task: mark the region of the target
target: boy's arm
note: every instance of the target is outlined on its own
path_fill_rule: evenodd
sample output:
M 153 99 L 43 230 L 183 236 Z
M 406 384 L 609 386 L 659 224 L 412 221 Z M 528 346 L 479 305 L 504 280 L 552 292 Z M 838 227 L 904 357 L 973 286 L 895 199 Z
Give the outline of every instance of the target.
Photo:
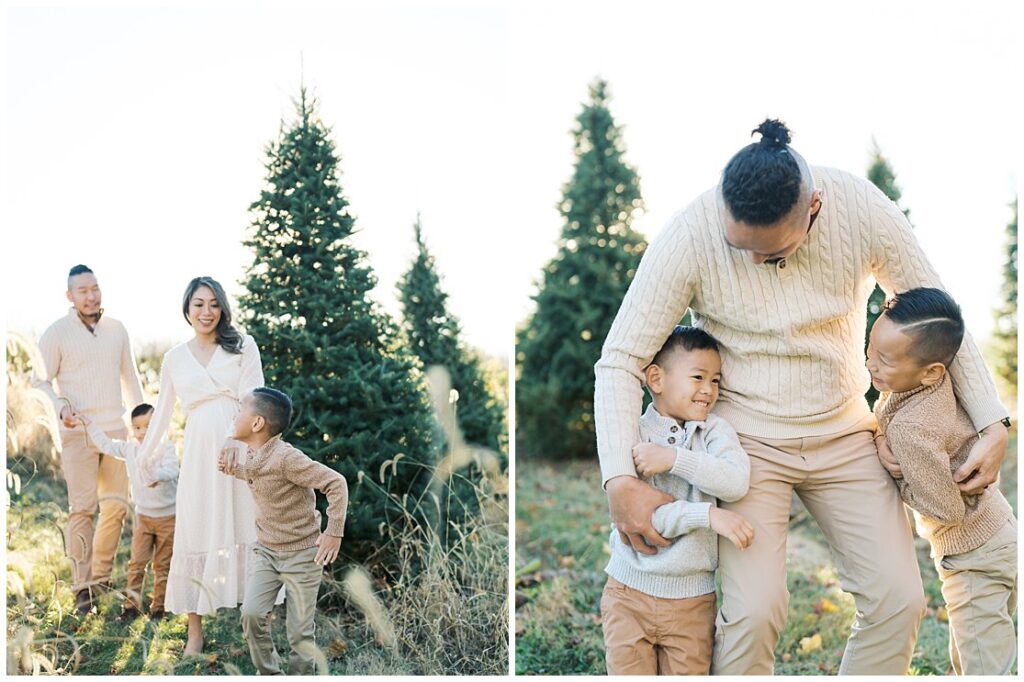
M 291 448 L 284 457 L 284 471 L 286 478 L 294 484 L 303 487 L 318 489 L 327 497 L 328 505 L 326 511 L 328 519 L 325 534 L 337 537 L 343 537 L 347 511 L 348 495 L 347 481 L 344 476 L 324 465 L 313 460 L 297 449 Z
M 666 538 L 675 538 L 689 533 L 696 528 L 710 528 L 710 512 L 711 504 L 707 502 L 689 502 L 685 500 L 677 500 L 677 501 L 659 506 L 652 515 L 651 522 L 656 531 Z
M 173 443 L 167 441 L 163 446 L 162 456 L 154 472 L 155 479 L 160 482 L 165 482 L 177 480 L 179 475 L 179 464 L 176 449 Z
M 915 423 L 889 424 L 885 435 L 891 451 L 899 461 L 902 469 L 903 479 L 896 482 L 905 503 L 923 515 L 944 524 L 950 525 L 962 523 L 965 513 L 965 506 L 961 492 L 952 477 L 949 454 L 938 446 L 933 430 Z
M 749 486 L 750 467 L 749 458 L 740 444 L 737 434 L 729 424 L 723 420 L 719 419 L 704 433 L 706 452 L 701 454 L 682 447 L 675 448 L 678 454 L 670 473 L 686 480 L 704 492 L 717 498 L 730 502 L 738 500 L 746 494 Z
M 111 439 L 90 420 L 86 425 L 87 434 L 99 451 L 104 454 L 120 460 L 125 460 L 127 448 L 130 444 L 129 441 Z

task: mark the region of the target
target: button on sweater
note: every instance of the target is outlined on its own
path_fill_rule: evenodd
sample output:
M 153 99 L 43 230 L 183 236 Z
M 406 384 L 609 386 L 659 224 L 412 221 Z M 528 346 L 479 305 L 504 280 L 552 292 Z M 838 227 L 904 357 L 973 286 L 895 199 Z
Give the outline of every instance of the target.
M 256 520 L 257 538 L 262 545 L 275 551 L 293 551 L 313 547 L 320 533 L 320 513 L 316 510 L 314 489 L 320 490 L 328 499 L 326 535 L 343 537 L 348 499 L 347 482 L 343 475 L 313 460 L 296 448 L 282 440 L 278 434 L 256 450 L 248 449 L 246 463 L 236 466 L 234 476 L 246 482 L 252 492 L 257 509 Z
M 964 553 L 978 548 L 994 535 L 1013 515 L 1012 509 L 996 485 L 989 486 L 979 495 L 963 495 L 952 475 L 965 461 L 979 437 L 967 413 L 956 400 L 948 376 L 935 384 L 900 393 L 883 393 L 874 407 L 879 426 L 902 470 L 903 479 L 896 479 L 903 501 L 914 510 L 919 534 L 931 542 L 933 557 Z

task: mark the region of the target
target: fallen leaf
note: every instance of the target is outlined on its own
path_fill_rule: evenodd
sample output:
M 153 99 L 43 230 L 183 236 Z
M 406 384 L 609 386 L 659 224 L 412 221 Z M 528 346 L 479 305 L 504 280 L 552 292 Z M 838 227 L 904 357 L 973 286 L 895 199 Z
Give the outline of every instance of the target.
M 559 557 L 558 562 L 559 566 L 563 568 L 571 568 L 575 565 L 576 561 L 576 557 L 572 555 L 567 555 Z
M 946 607 L 942 606 L 936 610 L 936 617 L 939 621 L 944 622 L 948 622 L 948 613 Z
M 821 648 L 822 644 L 821 634 L 817 633 L 810 637 L 805 637 L 800 640 L 800 652 L 804 655 L 810 654 L 812 652 Z

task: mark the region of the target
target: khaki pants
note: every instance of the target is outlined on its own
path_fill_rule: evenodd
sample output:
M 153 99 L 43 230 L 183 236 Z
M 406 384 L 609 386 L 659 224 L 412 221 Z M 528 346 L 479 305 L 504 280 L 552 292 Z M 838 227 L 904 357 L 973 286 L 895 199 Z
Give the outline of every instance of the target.
M 73 582 L 72 589 L 76 593 L 92 584 L 109 580 L 125 517 L 130 506 L 130 488 L 125 462 L 99 453 L 80 427 L 72 431 L 62 430 L 61 462 L 68 490 L 69 516 L 66 531 L 66 551 L 72 563 Z M 123 428 L 106 434 L 115 439 L 125 439 L 128 431 Z M 94 534 L 94 518 L 98 509 L 99 515 Z
M 176 516 L 154 517 L 136 514 L 132 537 L 131 553 L 128 570 L 127 597 L 124 608 L 135 608 L 141 610 L 143 588 L 147 564 L 152 560 L 154 583 L 150 612 L 164 610 L 164 601 L 173 545 Z
M 879 462 L 872 437 L 875 419 L 868 417 L 848 430 L 828 436 L 775 440 L 740 436 L 742 445 L 751 458 L 750 491 L 741 501 L 720 505 L 741 515 L 756 529 L 753 544 L 742 552 L 726 539 L 718 539 L 723 599 L 717 622 L 713 674 L 772 674 L 775 647 L 788 615 L 786 549 L 791 499 L 794 489 L 828 540 L 843 589 L 853 594 L 858 612 L 839 670 L 840 674 L 906 674 L 910 662 L 917 633 L 926 605 L 909 522 L 895 484 Z
M 609 675 L 708 675 L 713 642 L 716 601 L 715 592 L 693 598 L 671 599 L 654 597 L 629 587 L 609 577 L 603 593 L 600 605 L 606 652 L 606 666 Z
M 281 674 L 281 661 L 270 637 L 270 619 L 276 597 L 283 583 L 286 588 L 286 631 L 291 650 L 288 668 L 288 675 L 315 675 L 313 651 L 315 647 L 314 620 L 318 591 L 322 576 L 322 567 L 314 562 L 318 547 L 289 552 L 276 552 L 257 543 L 250 558 L 253 562 L 252 573 L 247 580 L 244 600 L 241 610 L 242 629 L 249 645 L 251 658 L 259 674 Z
M 1017 588 L 1017 522 L 1012 517 L 996 534 L 980 547 L 969 552 L 936 558 L 935 564 L 942 581 L 942 593 L 946 602 L 949 621 L 949 650 L 953 670 L 958 675 L 1008 675 L 1016 658 L 1016 636 L 1011 614 L 1016 610 Z

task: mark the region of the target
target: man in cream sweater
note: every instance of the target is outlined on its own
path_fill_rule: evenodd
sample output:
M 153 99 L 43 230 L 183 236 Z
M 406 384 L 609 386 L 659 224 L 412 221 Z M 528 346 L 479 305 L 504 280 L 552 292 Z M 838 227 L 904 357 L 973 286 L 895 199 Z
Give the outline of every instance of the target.
M 735 428 L 751 461 L 750 491 L 742 500 L 721 505 L 750 520 L 756 539 L 742 554 L 728 541 L 719 544 L 723 602 L 717 619 L 713 674 L 771 674 L 774 661 L 773 651 L 788 615 L 785 554 L 791 496 L 795 490 L 828 539 L 844 589 L 854 595 L 858 612 L 839 672 L 846 674 L 905 674 L 909 664 L 925 604 L 910 528 L 897 490 L 873 442 L 875 421 L 863 397 L 870 380 L 864 365 L 866 302 L 876 279 L 886 293 L 922 286 L 942 286 L 901 211 L 868 181 L 835 169 L 812 167 L 789 146 L 789 130 L 779 121 L 765 121 L 756 131 L 763 137 L 736 154 L 723 172 L 722 182 L 672 217 L 645 254 L 608 335 L 596 367 L 595 410 L 599 455 L 613 523 L 638 552 L 669 544 L 651 527 L 652 510 L 670 499 L 637 478 L 630 451 L 638 442 L 642 371 L 689 307 L 694 323 L 721 341 L 723 382 L 716 412 Z M 1006 415 L 977 347 L 968 335 L 950 370 L 954 390 L 981 436 L 955 477 L 966 493 L 977 492 L 995 481 L 1007 442 Z
M 83 616 L 92 609 L 92 588 L 108 583 L 130 498 L 129 482 L 124 461 L 102 454 L 87 436 L 84 425 L 76 420 L 76 414 L 83 415 L 111 438 L 125 441 L 128 432 L 124 420 L 126 391 L 131 405 L 143 403 L 143 394 L 128 335 L 122 323 L 103 314 L 100 288 L 93 272 L 87 266 L 77 265 L 69 271 L 67 297 L 72 306 L 67 315 L 51 325 L 39 339 L 39 348 L 45 367 L 36 368 L 32 384 L 50 397 L 60 420 L 62 467 L 67 486 L 70 512 L 66 532 L 66 547 L 72 566 L 76 607 Z M 99 515 L 94 534 L 94 518 L 98 507 Z M 58 391 L 54 390 L 53 380 L 57 380 Z

